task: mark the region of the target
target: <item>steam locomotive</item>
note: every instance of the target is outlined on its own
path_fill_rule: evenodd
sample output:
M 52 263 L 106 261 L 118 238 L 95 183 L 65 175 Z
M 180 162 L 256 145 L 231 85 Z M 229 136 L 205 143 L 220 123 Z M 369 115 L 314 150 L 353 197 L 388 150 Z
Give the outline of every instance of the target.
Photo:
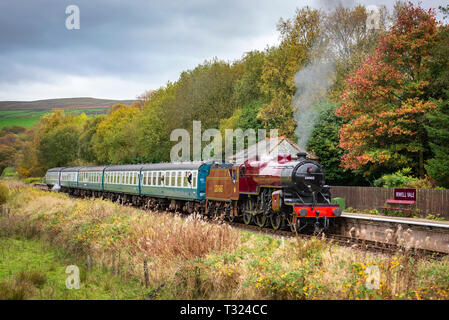
M 45 177 L 46 184 L 50 187 L 55 187 L 71 195 L 84 197 L 89 196 L 105 198 L 122 203 L 127 203 L 155 210 L 169 210 L 188 213 L 195 213 L 233 221 L 240 219 L 246 224 L 254 223 L 260 227 L 271 225 L 272 229 L 289 228 L 296 233 L 306 228 L 315 231 L 328 230 L 331 221 L 342 214 L 339 206 L 330 203 L 330 187 L 326 186 L 323 169 L 317 162 L 306 159 L 306 153 L 298 153 L 295 160 L 288 154 L 282 154 L 268 161 L 261 161 L 256 158 L 250 159 L 239 165 L 223 162 L 198 162 L 76 167 L 61 167 L 48 170 Z

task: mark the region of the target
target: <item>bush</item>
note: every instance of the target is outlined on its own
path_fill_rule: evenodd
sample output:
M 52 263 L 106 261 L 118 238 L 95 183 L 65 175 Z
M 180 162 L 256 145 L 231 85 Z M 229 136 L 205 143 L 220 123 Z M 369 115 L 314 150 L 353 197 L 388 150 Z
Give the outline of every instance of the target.
M 7 185 L 3 183 L 0 183 L 0 204 L 4 204 L 8 198 L 9 193 L 9 189 Z
M 398 171 L 393 174 L 384 175 L 380 178 L 374 181 L 374 186 L 378 187 L 397 188 L 403 187 L 410 188 L 432 188 L 432 182 L 427 178 L 422 179 L 416 178 L 411 175 L 411 168 L 405 168 Z
M 36 177 L 33 177 L 25 179 L 25 183 L 29 184 L 34 183 L 38 183 L 42 182 L 42 178 Z
M 14 177 L 17 173 L 14 167 L 6 167 L 3 171 L 1 175 L 3 177 Z

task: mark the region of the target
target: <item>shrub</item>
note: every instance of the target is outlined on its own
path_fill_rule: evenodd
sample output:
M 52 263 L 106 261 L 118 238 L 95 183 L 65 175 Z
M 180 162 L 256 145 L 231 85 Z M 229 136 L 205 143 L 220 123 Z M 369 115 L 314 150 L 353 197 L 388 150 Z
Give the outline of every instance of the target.
M 32 178 L 27 178 L 25 179 L 25 183 L 29 184 L 34 183 L 38 183 L 42 182 L 42 178 L 36 177 L 30 177 Z
M 3 177 L 14 177 L 17 173 L 14 167 L 6 167 L 3 171 L 1 175 Z
M 4 204 L 8 198 L 9 193 L 9 189 L 6 184 L 2 183 L 0 183 L 0 204 Z
M 383 175 L 382 177 L 374 181 L 374 186 L 378 187 L 397 188 L 403 187 L 412 188 L 432 188 L 432 184 L 429 178 L 425 178 L 421 179 L 413 177 L 411 174 L 411 168 L 405 168 L 392 174 Z

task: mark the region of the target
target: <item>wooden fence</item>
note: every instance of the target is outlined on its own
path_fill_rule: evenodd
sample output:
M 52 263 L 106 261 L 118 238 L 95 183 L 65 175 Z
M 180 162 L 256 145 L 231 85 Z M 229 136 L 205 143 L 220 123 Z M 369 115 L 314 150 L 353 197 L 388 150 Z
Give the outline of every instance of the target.
M 373 187 L 358 187 L 336 186 L 331 186 L 331 192 L 332 198 L 340 197 L 345 199 L 346 207 L 350 207 L 360 209 L 373 209 L 377 207 L 384 206 L 386 200 L 394 198 L 393 188 Z M 430 214 L 434 215 L 438 214 L 448 220 L 449 220 L 449 190 L 417 189 L 416 200 L 416 206 L 420 213 L 425 215 Z

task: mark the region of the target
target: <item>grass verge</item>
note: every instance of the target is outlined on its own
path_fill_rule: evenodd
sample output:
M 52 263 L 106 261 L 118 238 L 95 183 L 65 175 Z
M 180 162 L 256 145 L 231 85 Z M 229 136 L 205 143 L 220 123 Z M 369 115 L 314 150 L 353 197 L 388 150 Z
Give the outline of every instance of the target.
M 395 256 L 386 256 L 348 248 L 343 248 L 318 238 L 307 240 L 298 239 L 284 240 L 265 235 L 239 231 L 224 224 L 210 224 L 197 217 L 192 216 L 185 218 L 171 214 L 156 213 L 123 206 L 97 199 L 74 199 L 62 194 L 44 192 L 19 184 L 10 184 L 9 197 L 0 217 L 0 234 L 6 237 L 22 237 L 28 239 L 42 239 L 56 247 L 79 256 L 90 256 L 93 264 L 111 270 L 125 280 L 138 278 L 147 299 L 449 299 L 449 260 L 445 258 L 439 261 L 421 259 L 399 251 Z

